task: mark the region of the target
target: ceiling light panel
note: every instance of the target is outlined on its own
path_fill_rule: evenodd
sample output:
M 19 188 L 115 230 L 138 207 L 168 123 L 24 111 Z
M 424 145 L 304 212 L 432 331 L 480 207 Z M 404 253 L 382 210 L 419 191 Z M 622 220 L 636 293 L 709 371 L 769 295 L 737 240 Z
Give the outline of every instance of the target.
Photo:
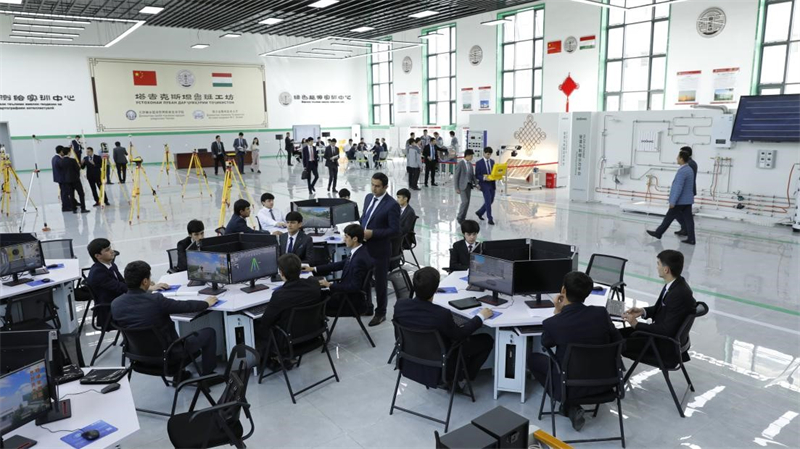
M 85 27 L 77 27 L 58 25 L 51 25 L 29 24 L 13 22 L 13 26 L 17 27 L 34 28 L 48 29 L 67 30 L 76 30 L 80 31 L 85 30 Z
M 83 25 L 88 25 L 92 23 L 88 21 L 76 20 L 54 19 L 45 18 L 31 17 L 16 16 L 15 19 L 17 21 L 31 22 L 54 23 L 72 24 Z
M 224 38 L 238 38 L 242 36 L 242 34 L 240 33 L 227 33 L 219 37 Z
M 281 22 L 285 19 L 277 18 L 268 18 L 257 23 L 267 25 L 273 25 Z
M 438 12 L 427 10 L 428 11 L 424 11 L 410 15 L 407 17 L 414 18 L 424 18 L 439 14 Z
M 157 14 L 164 10 L 164 8 L 162 7 L 146 6 L 139 11 L 140 14 L 147 14 L 152 15 Z
M 21 39 L 39 40 L 52 41 L 71 41 L 74 39 L 70 38 L 50 37 L 23 36 L 19 35 L 11 35 L 8 37 L 12 38 Z
M 210 45 L 208 44 L 195 44 L 190 47 L 193 49 L 204 49 L 210 47 Z
M 324 8 L 330 6 L 339 2 L 338 0 L 320 0 L 316 2 L 309 5 L 309 7 L 318 8 Z
M 362 27 L 361 27 L 350 30 L 351 32 L 355 32 L 359 33 L 373 30 L 376 28 L 372 27 L 364 26 Z
M 79 37 L 79 34 L 65 33 L 48 32 L 38 31 L 18 30 L 14 29 L 11 34 L 26 35 L 52 36 L 65 37 Z

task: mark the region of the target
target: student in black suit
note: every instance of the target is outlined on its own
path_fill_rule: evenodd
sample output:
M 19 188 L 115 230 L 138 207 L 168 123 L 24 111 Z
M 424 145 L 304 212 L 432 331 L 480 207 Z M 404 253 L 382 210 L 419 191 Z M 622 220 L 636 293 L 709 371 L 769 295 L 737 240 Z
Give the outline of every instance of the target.
M 413 231 L 413 226 L 416 215 L 415 210 L 410 205 L 410 190 L 404 188 L 397 191 L 396 195 L 398 203 L 400 207 L 400 235 L 406 236 L 409 232 Z
M 116 255 L 111 246 L 111 242 L 104 238 L 98 238 L 93 240 L 88 244 L 87 249 L 93 264 L 87 276 L 87 282 L 95 297 L 96 304 L 110 304 L 117 297 L 128 291 L 122 275 L 114 262 Z M 98 313 L 98 322 L 102 325 L 105 321 L 107 312 L 100 309 Z M 150 290 L 167 289 L 169 285 L 162 283 L 152 285 Z
M 643 331 L 675 338 L 678 330 L 688 316 L 696 311 L 696 303 L 692 291 L 685 279 L 681 275 L 684 263 L 683 253 L 673 250 L 664 250 L 657 255 L 657 269 L 659 276 L 666 284 L 663 288 L 656 303 L 652 306 L 644 308 L 630 308 L 623 317 L 628 321 L 631 327 L 622 329 L 622 334 L 626 339 L 626 345 L 622 355 L 628 358 L 636 360 L 648 339 L 639 337 L 629 337 L 633 332 Z M 672 365 L 679 363 L 674 356 L 674 350 L 670 343 L 666 342 L 656 341 L 656 346 L 665 364 Z M 640 317 L 644 319 L 652 319 L 652 325 L 636 320 Z M 685 352 L 682 356 L 684 362 L 689 360 L 689 354 Z
M 429 144 L 423 147 L 422 155 L 425 165 L 425 178 L 424 183 L 427 188 L 429 176 L 430 174 L 430 182 L 432 186 L 439 186 L 436 183 L 436 176 L 437 166 L 439 159 L 436 147 L 436 140 L 430 140 Z
M 296 211 L 292 211 L 287 214 L 285 218 L 285 222 L 287 226 L 287 232 L 283 233 L 276 231 L 275 232 L 279 237 L 279 254 L 295 254 L 302 260 L 306 262 L 313 262 L 313 238 L 307 235 L 302 231 L 303 215 Z
M 293 141 L 289 132 L 287 132 L 285 136 L 284 143 L 284 150 L 286 151 L 287 159 L 288 166 L 292 166 L 292 159 L 295 155 Z
M 177 265 L 175 269 L 176 272 L 187 271 L 187 258 L 186 254 L 187 250 L 195 250 L 200 248 L 201 241 L 204 237 L 204 225 L 202 221 L 193 218 L 187 225 L 188 236 L 177 243 Z
M 80 135 L 75 135 L 74 139 L 71 142 L 71 148 L 78 160 L 82 160 L 82 155 L 83 147 L 81 143 L 81 139 Z M 67 156 L 71 156 L 71 154 L 67 153 Z
M 93 197 L 95 201 L 94 207 L 100 206 L 98 191 L 101 187 L 101 176 L 102 158 L 94 153 L 93 147 L 86 147 L 87 154 L 82 161 L 82 168 L 86 170 L 86 176 L 90 186 Z M 104 199 L 105 205 L 109 205 L 108 195 L 104 193 Z
M 324 155 L 325 165 L 328 169 L 329 177 L 329 181 L 327 191 L 330 192 L 336 192 L 337 188 L 336 186 L 337 182 L 339 166 L 339 151 L 336 145 L 336 139 L 329 139 L 328 144 L 325 148 Z
M 137 328 L 154 326 L 168 345 L 179 338 L 170 315 L 204 311 L 218 302 L 214 295 L 201 300 L 182 300 L 178 301 L 165 297 L 161 294 L 148 292 L 153 284 L 150 279 L 151 267 L 145 261 L 135 261 L 128 264 L 125 269 L 125 283 L 129 291 L 112 301 L 111 309 L 114 321 L 123 328 Z M 189 353 L 201 352 L 201 375 L 212 375 L 216 366 L 216 334 L 214 328 L 204 328 L 195 331 L 197 335 L 186 339 L 186 348 Z M 184 371 L 179 380 L 185 380 L 190 375 Z M 216 383 L 223 381 L 220 377 Z M 211 384 L 215 383 L 212 379 Z
M 218 170 L 220 166 L 224 172 L 226 167 L 225 166 L 225 153 L 224 144 L 221 140 L 220 135 L 217 135 L 214 141 L 211 146 L 211 150 L 214 160 L 214 167 L 215 175 L 218 175 Z
M 59 145 L 55 150 L 56 153 L 51 160 L 51 166 L 53 174 L 53 181 L 59 185 L 60 197 L 62 204 L 62 212 L 69 212 L 73 211 L 74 206 L 71 187 L 66 182 L 62 167 L 63 152 L 65 151 L 64 147 Z
M 77 160 L 71 156 L 66 156 L 61 159 L 61 167 L 65 182 L 74 202 L 75 194 L 76 191 L 79 199 L 78 205 L 81 213 L 86 213 L 91 212 L 85 208 L 85 195 L 82 183 L 80 179 L 80 173 L 81 167 Z M 77 205 L 73 209 L 73 213 L 77 213 Z
M 585 306 L 584 301 L 592 292 L 593 280 L 583 272 L 574 271 L 565 275 L 561 291 L 555 300 L 554 316 L 543 320 L 542 346 L 550 348 L 556 347 L 555 355 L 560 365 L 563 361 L 567 346 L 571 344 L 607 344 L 621 340 L 621 335 L 612 322 L 605 307 Z M 549 363 L 549 356 L 534 351 L 528 358 L 528 365 L 531 372 L 542 386 L 546 384 Z M 585 423 L 582 406 L 562 403 L 562 413 L 567 415 L 576 431 L 580 431 Z M 569 397 L 574 399 L 602 393 L 606 390 L 586 387 L 571 387 Z M 553 377 L 551 381 L 553 396 L 557 402 L 561 400 L 561 379 Z
M 324 276 L 342 270 L 341 279 L 332 283 L 325 279 L 319 280 L 320 287 L 330 289 L 323 292 L 323 297 L 332 297 L 326 306 L 326 312 L 333 317 L 341 304 L 342 299 L 335 294 L 341 293 L 346 294 L 354 293 L 351 297 L 357 311 L 365 311 L 371 304 L 363 303 L 363 297 L 359 294 L 355 294 L 361 292 L 368 272 L 374 263 L 368 253 L 363 249 L 364 231 L 359 224 L 350 224 L 344 228 L 344 241 L 346 246 L 350 251 L 350 257 L 346 260 L 313 267 L 304 267 L 304 271 L 311 272 L 319 276 Z M 343 312 L 350 312 L 346 307 Z
M 301 267 L 301 260 L 296 254 L 284 254 L 278 258 L 279 273 L 284 282 L 283 286 L 278 290 L 274 291 L 270 300 L 261 318 L 255 323 L 256 341 L 263 345 L 268 341 L 270 328 L 276 324 L 283 326 L 287 324 L 289 313 L 293 307 L 312 305 L 322 300 L 320 284 L 312 279 L 300 279 Z M 279 348 L 284 349 L 286 344 L 282 333 L 276 332 Z M 317 323 L 308 323 L 312 325 Z
M 319 177 L 318 170 L 318 157 L 316 147 L 315 147 L 313 138 L 308 138 L 305 145 L 302 150 L 302 160 L 304 169 L 308 171 L 307 186 L 308 184 L 309 195 L 315 193 L 315 189 L 314 187 Z M 313 182 L 312 179 L 312 174 L 313 176 Z
M 248 145 L 246 140 L 242 132 L 240 132 L 234 142 L 234 148 L 236 152 L 236 161 L 240 174 L 244 174 L 244 163 L 245 155 Z
M 364 213 L 361 217 L 360 223 L 365 230 L 365 245 L 369 254 L 375 261 L 375 272 L 374 272 L 377 307 L 374 311 L 375 315 L 368 326 L 376 326 L 384 321 L 388 304 L 387 291 L 389 260 L 392 254 L 391 239 L 400 233 L 400 208 L 397 202 L 387 193 L 388 183 L 388 176 L 378 171 L 371 178 L 371 193 L 366 196 L 364 204 Z
M 487 308 L 481 309 L 478 314 L 462 326 L 456 324 L 450 311 L 431 302 L 439 286 L 440 275 L 437 269 L 430 267 L 425 267 L 414 273 L 413 280 L 415 298 L 396 302 L 394 310 L 394 320 L 402 326 L 423 330 L 438 330 L 448 347 L 455 342 L 463 341 L 463 354 L 469 379 L 474 380 L 480 368 L 491 353 L 493 346 L 493 338 L 488 334 L 474 334 L 482 325 L 485 319 L 491 317 L 493 312 Z M 404 360 L 403 375 L 427 386 L 434 387 L 438 385 L 441 376 L 440 369 L 420 366 Z M 456 361 L 452 356 L 447 365 L 447 379 L 451 379 Z
M 461 224 L 461 231 L 464 239 L 456 241 L 450 251 L 450 256 L 449 271 L 461 271 L 469 269 L 470 261 L 470 254 L 475 251 L 479 250 L 480 244 L 477 239 L 480 228 L 479 224 L 473 220 L 464 220 Z
M 225 234 L 244 233 L 251 233 L 258 232 L 248 226 L 246 219 L 251 215 L 251 205 L 247 200 L 239 199 L 234 203 L 233 214 L 225 229 Z

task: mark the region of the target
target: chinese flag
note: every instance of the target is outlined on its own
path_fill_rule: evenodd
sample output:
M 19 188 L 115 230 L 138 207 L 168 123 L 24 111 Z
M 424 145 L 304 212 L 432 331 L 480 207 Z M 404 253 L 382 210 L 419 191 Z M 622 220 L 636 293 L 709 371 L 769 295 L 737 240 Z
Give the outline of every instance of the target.
M 154 71 L 133 71 L 133 81 L 135 86 L 157 86 L 156 72 Z

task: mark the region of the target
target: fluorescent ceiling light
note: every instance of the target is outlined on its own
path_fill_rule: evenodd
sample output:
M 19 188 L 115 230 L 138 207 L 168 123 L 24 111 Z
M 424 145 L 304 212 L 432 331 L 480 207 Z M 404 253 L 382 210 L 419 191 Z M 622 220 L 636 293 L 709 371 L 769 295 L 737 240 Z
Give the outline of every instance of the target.
M 241 33 L 237 33 L 233 32 L 231 33 L 227 33 L 219 37 L 224 38 L 237 38 L 242 36 L 242 34 Z
M 28 24 L 13 22 L 13 26 L 21 27 L 36 28 L 52 29 L 69 30 L 85 30 L 85 27 L 74 27 L 58 25 L 48 25 Z
M 326 48 L 313 48 L 312 51 L 334 52 L 346 52 L 350 53 L 353 51 L 351 50 L 338 49 Z
M 646 8 L 650 8 L 658 6 L 667 5 L 669 5 L 686 1 L 687 0 L 668 0 L 666 1 L 658 2 L 650 4 L 646 4 L 630 7 L 626 7 L 626 10 L 629 11 L 637 9 Z
M 513 23 L 513 21 L 509 19 L 495 19 L 497 20 L 492 20 L 484 22 L 481 22 L 481 26 L 482 25 L 490 26 L 503 25 L 507 23 Z
M 308 51 L 296 51 L 297 54 L 305 54 L 317 56 L 338 56 L 336 55 L 331 53 L 327 53 Z
M 339 2 L 339 0 L 320 0 L 316 2 L 309 5 L 308 4 L 309 7 L 318 8 L 324 8 L 331 5 L 335 4 Z
M 438 12 L 428 10 L 422 12 L 416 13 L 408 16 L 408 17 L 413 18 L 423 18 L 428 17 L 439 14 Z
M 72 20 L 52 19 L 42 18 L 24 17 L 18 16 L 20 17 L 15 17 L 15 20 L 26 21 L 40 22 L 49 23 L 58 23 L 75 24 L 88 25 L 92 23 L 88 21 L 76 20 Z
M 157 14 L 164 10 L 164 7 L 146 6 L 140 10 L 139 13 L 142 14 L 148 14 L 152 15 Z
M 105 48 L 109 48 L 123 39 L 134 31 L 140 27 L 145 24 L 145 21 L 138 21 L 132 26 L 127 30 L 121 34 L 116 38 L 110 42 L 104 45 Z
M 19 5 L 20 4 L 22 3 L 22 0 L 0 0 L 0 3 L 15 4 Z
M 46 37 L 27 36 L 13 35 L 8 36 L 11 38 L 24 39 L 38 40 L 55 41 L 70 41 L 74 40 L 72 38 Z
M 204 49 L 210 47 L 210 45 L 208 44 L 203 44 L 199 43 L 191 46 L 192 49 Z
M 66 37 L 79 37 L 79 34 L 65 33 L 53 33 L 49 32 L 35 31 L 19 30 L 13 29 L 11 34 L 28 35 L 53 36 Z
M 281 22 L 285 19 L 277 18 L 268 18 L 257 23 L 267 25 L 273 25 Z
M 373 27 L 364 26 L 350 30 L 351 32 L 355 32 L 359 33 L 374 30 L 375 28 Z
M 338 43 L 332 43 L 331 46 L 343 47 L 347 47 L 365 49 L 369 48 L 369 45 L 363 45 L 348 43 L 340 43 L 336 42 Z

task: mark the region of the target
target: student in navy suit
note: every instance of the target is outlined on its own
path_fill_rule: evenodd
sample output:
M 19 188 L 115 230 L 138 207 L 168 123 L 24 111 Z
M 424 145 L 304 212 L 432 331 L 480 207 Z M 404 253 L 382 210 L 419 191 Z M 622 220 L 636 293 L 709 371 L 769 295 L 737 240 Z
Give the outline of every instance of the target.
M 325 147 L 324 155 L 325 165 L 328 169 L 329 179 L 327 191 L 330 192 L 337 192 L 337 186 L 336 188 L 339 166 L 339 151 L 336 145 L 336 139 L 329 139 L 328 146 Z
M 480 244 L 477 239 L 480 228 L 479 224 L 473 220 L 465 220 L 461 222 L 461 231 L 464 239 L 456 241 L 451 248 L 450 253 L 449 271 L 461 271 L 469 269 L 470 261 L 470 254 L 479 250 Z
M 240 175 L 244 173 L 244 163 L 245 153 L 248 147 L 247 142 L 242 132 L 240 132 L 234 142 L 234 148 L 236 152 L 236 159 Z
M 318 170 L 318 159 L 319 159 L 313 138 L 308 138 L 302 152 L 303 168 L 308 171 L 307 186 L 308 184 L 309 195 L 315 193 L 315 185 L 319 177 Z M 313 174 L 313 182 L 311 178 Z
M 89 182 L 92 194 L 95 201 L 94 205 L 95 207 L 100 206 L 98 192 L 102 187 L 101 176 L 102 158 L 94 153 L 93 147 L 86 147 L 87 155 L 82 159 L 81 167 L 86 170 L 87 181 Z M 109 205 L 108 195 L 104 194 L 105 205 Z
M 484 200 L 484 204 L 476 213 L 480 220 L 483 220 L 483 214 L 486 213 L 490 225 L 494 225 L 492 210 L 492 204 L 494 200 L 496 188 L 496 182 L 486 179 L 492 172 L 495 163 L 491 158 L 494 150 L 490 147 L 484 148 L 484 157 L 476 165 L 476 177 L 478 181 L 478 185 L 483 195 Z
M 67 183 L 63 172 L 61 164 L 65 150 L 64 146 L 58 145 L 55 150 L 56 153 L 51 160 L 51 164 L 53 176 L 53 181 L 59 185 L 60 193 L 60 197 L 62 204 L 62 212 L 72 212 L 74 207 L 73 195 L 72 197 L 73 191 Z
M 251 215 L 251 205 L 247 200 L 239 199 L 234 204 L 234 212 L 225 229 L 225 234 L 244 233 L 251 233 L 258 232 L 248 226 L 246 220 Z
M 304 267 L 304 271 L 309 271 L 321 277 L 342 270 L 341 279 L 334 282 L 330 282 L 324 279 L 319 280 L 320 287 L 330 289 L 323 292 L 323 296 L 332 296 L 326 307 L 328 314 L 335 314 L 343 300 L 337 293 L 350 294 L 357 311 L 365 311 L 372 303 L 364 303 L 360 293 L 368 273 L 373 264 L 373 260 L 363 247 L 364 230 L 359 224 L 350 224 L 344 230 L 344 241 L 346 246 L 350 251 L 350 257 L 346 260 L 313 267 Z M 343 312 L 350 312 L 346 307 Z
M 303 222 L 303 218 L 302 214 L 296 211 L 290 211 L 285 217 L 285 222 L 287 226 L 286 233 L 277 231 L 279 244 L 279 252 L 281 255 L 291 253 L 297 255 L 303 262 L 311 262 L 313 259 L 313 238 L 305 234 L 302 228 Z
M 389 266 L 389 260 L 392 254 L 391 239 L 400 233 L 400 207 L 396 200 L 387 194 L 388 178 L 385 174 L 378 172 L 371 177 L 371 187 L 372 193 L 367 195 L 364 204 L 364 212 L 360 221 L 364 231 L 365 245 L 368 253 L 375 261 L 375 270 L 374 275 L 377 307 L 374 311 L 374 316 L 368 326 L 376 326 L 385 320 L 387 305 L 387 282 Z

